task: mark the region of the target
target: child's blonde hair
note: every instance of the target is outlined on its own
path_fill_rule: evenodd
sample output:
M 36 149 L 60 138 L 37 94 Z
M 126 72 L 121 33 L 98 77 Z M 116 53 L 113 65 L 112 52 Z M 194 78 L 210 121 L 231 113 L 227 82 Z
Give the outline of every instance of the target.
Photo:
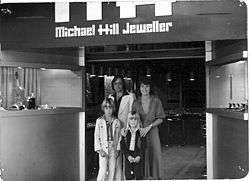
M 136 112 L 136 111 L 132 111 L 128 113 L 127 122 L 127 129 L 128 129 L 130 125 L 129 124 L 130 119 L 129 121 L 129 119 L 130 117 L 135 115 L 137 122 L 137 128 L 140 128 L 141 126 L 141 122 L 140 118 L 139 113 Z
M 112 108 L 112 113 L 116 112 L 115 111 L 115 104 L 113 100 L 111 99 L 113 98 L 110 98 L 106 97 L 103 101 L 101 105 L 101 109 L 104 113 L 104 108 L 108 103 Z

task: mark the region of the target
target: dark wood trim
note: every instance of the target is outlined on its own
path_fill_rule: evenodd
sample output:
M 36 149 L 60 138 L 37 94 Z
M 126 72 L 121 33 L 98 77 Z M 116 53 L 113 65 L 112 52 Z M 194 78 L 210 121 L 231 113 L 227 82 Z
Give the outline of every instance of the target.
M 169 60 L 178 59 L 198 59 L 205 58 L 205 56 L 186 56 L 182 57 L 178 56 L 180 57 L 160 57 L 150 58 L 152 57 L 148 58 L 131 58 L 117 59 L 119 58 L 115 59 L 104 59 L 92 60 L 88 60 L 86 61 L 90 63 L 93 62 L 110 62 L 125 61 L 136 61 L 151 60 L 166 60 L 171 59 Z
M 90 53 L 86 53 L 86 58 L 87 62 L 94 62 L 111 61 L 115 61 L 142 60 L 151 60 L 156 59 L 160 60 L 165 59 L 176 59 L 195 58 L 204 58 L 205 56 L 205 51 L 204 47 L 199 47 L 193 48 L 195 47 L 185 48 L 181 48 L 173 47 L 173 49 L 164 49 L 140 50 L 132 51 L 134 50 L 128 51 L 114 51 L 106 52 Z
M 125 51 L 127 50 L 121 51 L 115 51 L 93 52 L 86 52 L 87 55 L 93 55 L 102 54 L 106 54 L 123 53 L 143 53 L 158 52 L 175 51 L 185 51 L 196 50 L 205 51 L 205 48 L 203 47 L 197 47 L 193 48 L 175 48 L 159 49 L 143 50 L 133 50 Z

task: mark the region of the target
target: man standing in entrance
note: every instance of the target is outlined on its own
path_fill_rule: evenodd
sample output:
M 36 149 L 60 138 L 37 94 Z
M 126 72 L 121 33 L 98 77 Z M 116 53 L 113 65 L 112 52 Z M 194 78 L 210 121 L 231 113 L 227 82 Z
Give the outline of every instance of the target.
M 116 107 L 114 114 L 121 122 L 121 128 L 125 127 L 127 124 L 128 113 L 131 112 L 133 103 L 135 98 L 135 95 L 127 92 L 125 83 L 124 79 L 120 76 L 115 76 L 111 83 L 112 84 L 112 88 L 114 92 L 115 93 L 109 96 L 109 97 L 113 99 L 115 104 L 115 109 Z M 115 180 L 124 180 L 125 176 L 123 171 L 122 156 L 120 155 L 117 160 L 117 164 L 115 176 Z

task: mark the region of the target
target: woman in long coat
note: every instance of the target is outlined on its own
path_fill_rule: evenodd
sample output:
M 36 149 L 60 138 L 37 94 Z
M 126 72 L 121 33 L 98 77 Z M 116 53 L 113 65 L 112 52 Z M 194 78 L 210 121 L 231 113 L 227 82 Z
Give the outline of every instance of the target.
M 140 92 L 141 96 L 133 103 L 132 110 L 133 110 L 139 113 L 142 124 L 141 135 L 146 137 L 146 141 L 145 160 L 145 179 L 161 179 L 161 146 L 160 142 L 158 125 L 162 123 L 165 116 L 164 111 L 160 99 L 155 96 L 151 95 L 152 89 L 151 82 L 149 78 L 145 78 L 140 81 Z

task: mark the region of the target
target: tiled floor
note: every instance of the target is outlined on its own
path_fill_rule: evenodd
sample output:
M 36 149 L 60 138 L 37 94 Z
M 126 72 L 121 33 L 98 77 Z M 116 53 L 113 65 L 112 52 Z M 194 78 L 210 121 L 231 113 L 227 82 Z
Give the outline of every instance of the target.
M 193 146 L 185 145 L 187 146 L 176 146 L 162 147 L 162 155 L 163 153 L 162 166 L 163 164 L 162 171 L 163 179 L 165 180 L 182 179 L 204 179 L 207 177 L 204 177 L 205 171 L 206 162 L 205 158 L 206 158 L 205 154 L 206 152 L 205 147 L 195 146 L 191 145 Z M 89 180 L 91 181 L 95 181 L 97 179 L 93 178 Z
M 171 147 L 166 147 L 162 148 L 163 158 L 163 170 L 162 168 L 163 179 L 201 179 L 206 178 L 203 176 L 205 170 L 206 162 L 205 157 L 205 153 L 206 151 L 204 147 L 196 146 L 173 146 Z

